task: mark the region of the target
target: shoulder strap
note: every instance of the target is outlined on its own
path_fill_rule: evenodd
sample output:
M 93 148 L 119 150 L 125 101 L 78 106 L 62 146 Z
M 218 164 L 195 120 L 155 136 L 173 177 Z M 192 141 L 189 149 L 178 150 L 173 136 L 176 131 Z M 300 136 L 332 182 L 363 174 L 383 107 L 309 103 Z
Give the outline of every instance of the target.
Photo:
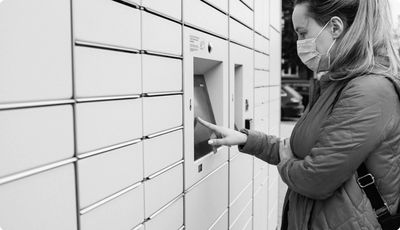
M 379 220 L 387 217 L 391 215 L 390 214 L 387 204 L 382 198 L 375 184 L 375 180 L 374 177 L 368 170 L 364 163 L 362 163 L 357 170 L 358 178 L 357 177 L 357 182 L 361 189 L 363 189 L 371 204 L 374 209 L 377 216 Z

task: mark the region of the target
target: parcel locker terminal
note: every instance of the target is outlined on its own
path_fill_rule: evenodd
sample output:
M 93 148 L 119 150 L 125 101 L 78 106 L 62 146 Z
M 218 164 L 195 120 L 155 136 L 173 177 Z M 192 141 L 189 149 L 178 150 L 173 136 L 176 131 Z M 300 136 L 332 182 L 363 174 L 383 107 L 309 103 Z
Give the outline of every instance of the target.
M 194 159 L 196 160 L 212 152 L 212 147 L 207 143 L 213 133 L 208 129 L 202 125 L 195 121 L 198 116 L 211 123 L 216 124 L 213 110 L 207 88 L 207 85 L 204 78 L 204 75 L 194 75 Z

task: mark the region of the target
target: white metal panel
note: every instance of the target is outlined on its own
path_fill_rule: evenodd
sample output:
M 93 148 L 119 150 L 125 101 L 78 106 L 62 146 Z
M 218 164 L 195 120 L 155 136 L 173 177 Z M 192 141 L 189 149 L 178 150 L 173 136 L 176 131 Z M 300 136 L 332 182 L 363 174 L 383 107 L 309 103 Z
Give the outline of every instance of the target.
M 254 85 L 256 87 L 261 87 L 268 86 L 269 84 L 269 75 L 270 75 L 268 71 L 260 70 L 255 70 L 255 74 Z
M 196 230 L 202 230 L 206 229 L 212 225 L 228 206 L 228 166 L 226 163 L 224 166 L 212 174 L 186 194 L 185 209 L 185 224 L 187 229 Z
M 144 140 L 144 173 L 145 177 L 146 177 L 176 162 L 177 162 L 183 158 L 183 130 L 180 130 L 153 138 Z
M 223 11 L 226 12 L 228 11 L 228 0 L 204 0 L 206 1 L 214 6 Z
M 131 229 L 132 230 L 144 230 L 145 228 L 144 224 L 139 224 L 139 225 Z
M 66 159 L 74 156 L 74 148 L 73 113 L 71 104 L 63 106 L 44 107 L 24 109 L 0 111 L 0 177 L 25 170 Z
M 280 102 L 279 100 L 275 100 L 270 103 L 270 110 L 269 129 L 269 134 L 271 135 L 280 136 L 280 121 L 281 115 L 280 108 Z
M 142 103 L 142 99 L 135 99 L 133 100 L 122 100 L 102 102 L 79 103 L 76 107 L 77 141 L 78 153 L 82 153 L 93 150 L 117 144 L 142 137 L 142 115 L 141 111 Z
M 255 118 L 254 123 L 254 128 L 258 131 L 265 132 L 263 133 L 268 133 L 269 127 L 269 125 L 268 118 Z
M 263 119 L 268 120 L 268 119 L 270 115 L 268 110 L 268 106 L 270 105 L 267 104 L 265 105 L 261 105 L 256 107 L 255 110 L 255 119 Z
M 188 23 L 206 30 L 216 34 L 224 37 L 228 37 L 228 16 L 215 9 L 207 4 L 200 0 L 184 0 L 183 3 L 184 8 L 183 16 L 184 22 Z M 222 0 L 225 1 L 227 4 L 227 0 Z M 213 0 L 216 2 L 218 0 Z
M 269 133 L 272 135 L 279 136 L 280 132 L 280 123 L 279 125 L 278 121 L 280 117 L 278 116 L 271 116 L 273 117 L 277 117 L 277 119 L 271 119 L 269 126 Z M 273 120 L 276 120 L 276 122 L 273 122 Z
M 91 157 L 79 161 L 78 165 L 80 208 L 84 208 L 90 205 L 124 189 L 143 179 L 143 162 L 142 143 L 139 143 Z
M 149 8 L 158 12 L 166 15 L 179 20 L 181 19 L 181 0 L 171 0 L 167 1 L 153 0 L 142 0 L 142 6 Z
M 182 95 L 176 95 L 172 96 L 150 97 L 143 98 L 143 116 L 144 120 L 143 124 L 144 128 L 144 134 L 147 135 L 162 131 L 168 129 L 176 127 L 181 126 L 183 122 L 182 105 Z
M 270 96 L 270 88 L 268 87 L 263 87 L 261 88 L 256 88 L 254 89 L 255 103 L 255 107 L 264 106 L 268 106 L 268 104 Z
M 230 15 L 231 15 L 244 24 L 251 28 L 253 28 L 254 23 L 253 22 L 253 11 L 244 4 L 239 0 L 230 0 Z
M 262 186 L 266 184 L 269 177 L 269 166 L 265 167 L 263 167 L 260 171 L 258 175 L 255 175 L 254 182 L 254 190 L 256 191 Z
M 141 23 L 140 14 L 140 10 L 134 8 L 111 0 L 73 0 L 74 24 L 74 34 L 76 39 L 86 41 L 100 43 L 129 48 L 140 49 Z
M 229 186 L 230 198 L 230 203 L 231 203 L 236 199 L 237 199 L 241 192 L 252 182 L 253 166 L 253 160 L 252 156 L 245 154 L 240 154 L 232 160 L 230 161 L 230 165 L 229 169 L 230 173 L 230 182 Z
M 281 34 L 273 30 L 272 32 L 271 30 L 271 51 L 271 57 L 270 70 L 270 85 L 280 85 L 281 83 L 281 59 L 277 57 L 281 57 Z
M 139 54 L 135 54 L 129 53 L 83 47 L 75 46 L 75 79 L 76 97 L 116 96 L 122 95 L 141 94 L 141 58 Z
M 247 224 L 246 222 L 244 229 L 243 227 L 243 230 L 253 230 L 253 216 L 252 216 L 247 220 Z
M 272 166 L 271 165 L 269 174 L 270 174 L 269 178 L 268 187 L 268 207 L 269 211 L 268 220 L 269 220 L 268 229 L 272 229 L 270 230 L 276 229 L 278 218 L 278 199 L 279 201 L 278 192 L 278 181 L 279 177 L 276 166 Z
M 87 213 L 83 214 L 80 218 L 81 230 L 99 230 L 122 229 L 131 229 L 139 224 L 143 222 L 144 218 L 143 189 L 143 185 L 138 187 L 96 208 Z
M 256 178 L 264 167 L 268 167 L 268 163 L 263 161 L 260 159 L 256 157 L 254 157 L 254 172 L 253 177 Z
M 253 209 L 252 200 L 250 200 L 246 205 L 246 206 L 239 216 L 236 220 L 231 220 L 234 221 L 230 223 L 230 230 L 241 230 L 245 228 L 248 221 L 251 217 L 253 213 L 252 211 Z
M 270 114 L 269 105 L 267 104 L 263 104 L 265 105 L 260 105 L 254 108 L 254 121 L 255 129 L 262 132 L 268 133 Z
M 178 230 L 183 224 L 183 198 L 180 198 L 180 199 L 176 201 L 169 206 L 159 214 L 145 223 L 146 230 Z
M 245 208 L 249 201 L 251 201 L 253 194 L 253 185 L 251 182 L 241 193 L 239 197 L 238 197 L 231 203 L 230 204 L 229 214 L 229 218 L 231 221 L 230 225 L 232 225 L 233 221 L 237 219 L 241 213 Z
M 270 56 L 267 55 L 262 53 L 256 52 L 255 53 L 255 68 L 265 70 L 269 70 L 270 63 L 269 62 Z
M 269 6 L 271 1 L 277 1 L 275 0 L 254 0 L 254 4 L 255 26 L 255 30 L 260 33 L 267 37 L 269 37 L 269 21 L 270 15 Z
M 270 17 L 270 25 L 274 27 L 276 30 L 280 31 L 281 29 L 281 19 L 282 5 L 281 1 L 271 0 L 270 3 L 270 7 L 269 11 Z
M 269 54 L 270 52 L 270 46 L 269 48 L 270 41 L 264 37 L 260 35 L 257 33 L 254 34 L 255 38 L 255 49 L 261 52 Z
M 72 97 L 72 78 L 71 49 L 70 0 L 42 0 L 34 1 L 14 0 L 12 1 L 2 1 L 0 8 L 0 96 L 0 103 L 58 99 L 65 99 Z
M 269 186 L 265 185 L 260 189 L 258 190 L 254 197 L 254 215 L 253 219 L 254 223 L 254 230 L 263 229 L 265 230 L 268 229 L 268 187 Z
M 143 92 L 147 93 L 150 92 L 159 92 L 178 91 L 182 91 L 182 60 L 178 59 L 161 57 L 152 55 L 142 55 L 143 65 Z
M 268 183 L 269 193 L 269 207 L 270 209 L 277 208 L 278 202 L 278 183 L 279 175 L 276 175 L 278 174 L 272 171 L 277 171 L 276 167 L 270 167 L 270 171 L 269 174 L 270 174 Z
M 19 180 L 9 183 L 0 186 L 0 220 L 1 218 L 0 228 L 5 229 L 17 229 L 64 230 L 76 230 L 77 228 L 75 185 L 74 167 L 71 163 L 70 165 L 64 166 Z
M 144 230 L 144 224 L 139 224 L 139 225 L 131 229 L 132 230 Z
M 239 43 L 252 48 L 253 46 L 253 31 L 246 27 L 241 24 L 235 20 L 231 18 L 229 21 L 230 21 L 230 38 L 234 41 L 239 42 Z
M 236 124 L 237 129 L 245 128 L 245 119 L 253 119 L 254 109 L 254 84 L 253 80 L 254 72 L 254 51 L 234 43 L 230 42 L 229 61 L 229 72 L 230 74 L 229 79 L 230 95 L 231 99 L 229 103 L 230 120 L 229 127 L 234 128 Z M 230 158 L 232 158 L 238 151 L 237 147 L 230 149 Z
M 270 91 L 269 89 L 270 100 L 271 102 L 276 101 L 280 101 L 281 97 L 281 87 L 279 86 L 273 86 L 269 87 Z
M 183 165 L 181 164 L 177 166 L 160 175 L 145 182 L 145 216 L 148 217 L 154 213 L 176 197 L 183 193 Z
M 146 50 L 178 55 L 182 55 L 182 25 L 177 23 L 149 13 L 142 11 L 142 20 L 143 24 L 142 29 L 142 49 Z
M 254 10 L 254 0 L 240 0 L 243 2 L 249 7 L 253 10 Z
M 210 230 L 227 230 L 228 228 L 228 210 L 225 210 L 223 213 L 209 229 Z

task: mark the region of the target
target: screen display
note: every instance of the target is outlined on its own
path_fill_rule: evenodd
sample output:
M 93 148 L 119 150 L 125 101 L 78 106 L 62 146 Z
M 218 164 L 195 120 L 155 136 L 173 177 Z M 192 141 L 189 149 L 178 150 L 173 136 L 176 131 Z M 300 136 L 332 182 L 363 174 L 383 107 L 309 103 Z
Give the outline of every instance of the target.
M 211 130 L 205 127 L 196 121 L 196 117 L 200 117 L 202 119 L 211 123 L 216 124 L 214 115 L 209 96 L 205 80 L 203 75 L 194 75 L 194 159 L 196 160 L 212 152 L 213 150 L 212 146 L 208 144 L 208 140 L 209 140 L 212 134 Z

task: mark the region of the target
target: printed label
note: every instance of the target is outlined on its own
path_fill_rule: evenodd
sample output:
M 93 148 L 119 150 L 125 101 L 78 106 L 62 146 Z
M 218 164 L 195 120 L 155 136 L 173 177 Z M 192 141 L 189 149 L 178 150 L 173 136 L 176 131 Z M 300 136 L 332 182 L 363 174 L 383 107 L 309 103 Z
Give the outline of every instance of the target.
M 204 50 L 206 46 L 206 42 L 201 38 L 197 36 L 193 35 L 191 35 L 190 38 L 190 51 L 193 52 L 201 50 Z

